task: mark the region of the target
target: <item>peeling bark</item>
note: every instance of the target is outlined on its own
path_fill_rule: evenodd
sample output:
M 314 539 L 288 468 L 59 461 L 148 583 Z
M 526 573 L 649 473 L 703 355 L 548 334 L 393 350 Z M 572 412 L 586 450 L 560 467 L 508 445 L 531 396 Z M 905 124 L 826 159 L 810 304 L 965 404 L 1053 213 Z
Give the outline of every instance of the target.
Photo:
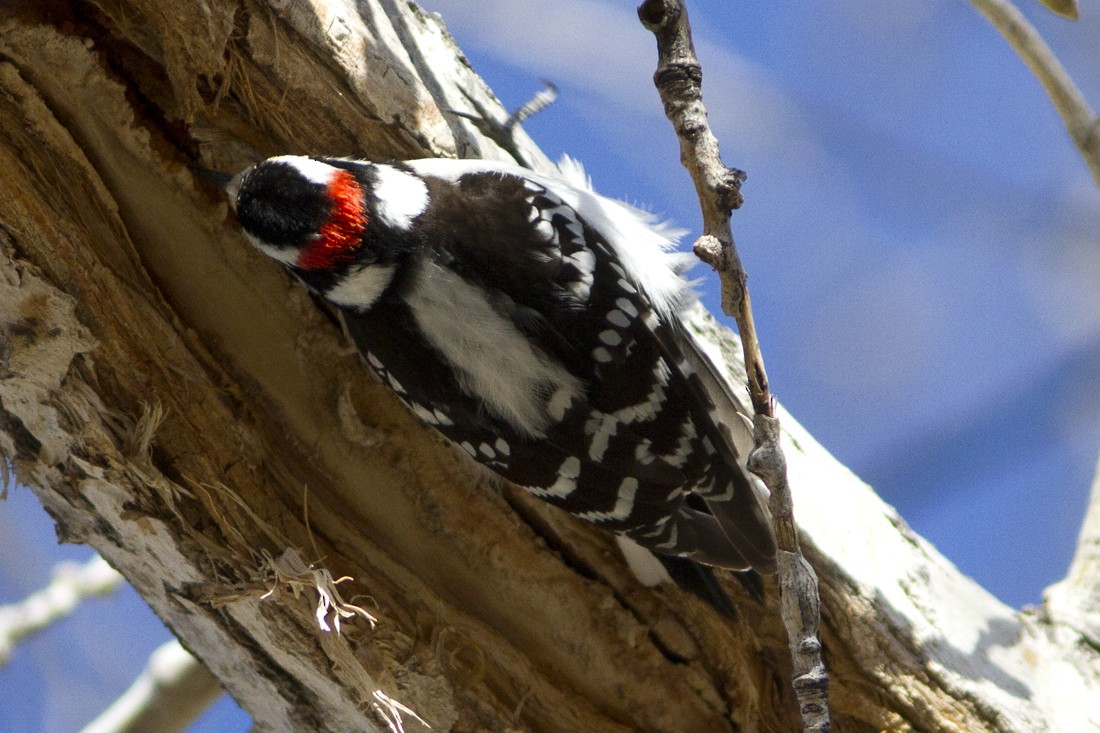
M 410 707 L 437 730 L 652 731 L 791 730 L 797 725 L 787 649 L 771 586 L 764 607 L 729 585 L 741 616 L 731 623 L 673 587 L 642 588 L 633 580 L 608 537 L 491 480 L 417 422 L 356 361 L 333 318 L 277 267 L 245 246 L 219 195 L 189 173 L 191 164 L 231 171 L 275 152 L 317 152 L 387 158 L 451 155 L 505 156 L 468 121 L 445 111 L 482 107 L 507 117 L 434 18 L 398 1 L 305 2 L 99 0 L 69 5 L 24 3 L 0 21 L 0 447 L 54 518 L 64 540 L 90 544 L 118 569 L 264 730 L 382 730 L 376 690 Z M 833 718 L 839 730 L 1081 731 L 1100 727 L 1085 701 L 1100 699 L 1098 652 L 1072 609 L 1057 618 L 1009 610 L 964 577 L 783 413 L 785 449 L 806 552 L 821 577 L 824 649 L 831 674 Z M 345 599 L 372 612 L 380 623 L 346 622 L 341 636 L 319 631 L 309 593 L 261 598 L 275 583 L 270 561 L 289 548 L 350 582 L 340 586 Z M 699 313 L 694 325 L 736 355 L 733 338 Z M 523 156 L 545 168 L 545 159 L 521 132 Z

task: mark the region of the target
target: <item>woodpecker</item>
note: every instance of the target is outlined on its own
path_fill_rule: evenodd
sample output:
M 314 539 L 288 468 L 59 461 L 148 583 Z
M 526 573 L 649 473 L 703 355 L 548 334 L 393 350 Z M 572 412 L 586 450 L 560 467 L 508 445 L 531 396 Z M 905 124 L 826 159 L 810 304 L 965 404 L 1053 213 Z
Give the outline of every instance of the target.
M 676 234 L 641 209 L 594 194 L 578 164 L 565 160 L 560 177 L 484 160 L 427 159 L 385 163 L 330 157 L 278 156 L 264 161 L 234 176 L 225 188 L 242 229 L 256 249 L 281 263 L 314 292 L 339 309 L 363 361 L 417 417 L 483 466 L 545 501 L 661 554 L 721 568 L 775 572 L 775 544 L 761 490 L 744 468 L 727 424 L 741 417 L 724 381 L 680 318 L 696 299 L 683 274 L 690 256 L 674 252 Z

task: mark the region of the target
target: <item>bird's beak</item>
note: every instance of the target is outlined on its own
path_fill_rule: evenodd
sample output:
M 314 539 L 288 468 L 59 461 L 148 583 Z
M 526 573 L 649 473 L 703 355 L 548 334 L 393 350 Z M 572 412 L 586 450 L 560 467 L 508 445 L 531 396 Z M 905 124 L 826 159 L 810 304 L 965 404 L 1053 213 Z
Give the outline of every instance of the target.
M 234 175 L 210 169 L 198 167 L 192 167 L 193 172 L 199 175 L 222 190 L 226 190 Z
M 226 193 L 231 208 L 235 211 L 237 202 L 237 196 L 244 173 L 235 175 L 200 167 L 192 167 L 193 172 Z

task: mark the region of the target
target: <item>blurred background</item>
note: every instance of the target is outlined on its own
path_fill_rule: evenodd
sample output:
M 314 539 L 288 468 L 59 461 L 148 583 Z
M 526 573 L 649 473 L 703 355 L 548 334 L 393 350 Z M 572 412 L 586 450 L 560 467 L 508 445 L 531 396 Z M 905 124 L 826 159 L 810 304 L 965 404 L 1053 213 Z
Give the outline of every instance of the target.
M 1070 561 L 1100 445 L 1100 193 L 1037 82 L 994 29 L 966 2 L 881 3 L 877 0 L 789 0 L 783 4 L 739 0 L 689 0 L 693 29 L 704 72 L 704 97 L 727 164 L 747 170 L 746 204 L 733 218 L 735 235 L 750 278 L 756 318 L 773 391 L 790 412 L 964 572 L 1011 606 L 1040 602 L 1043 588 L 1062 577 Z M 430 0 L 421 4 L 441 14 L 476 69 L 510 110 L 522 104 L 547 78 L 560 88 L 560 101 L 524 125 L 552 159 L 567 153 L 583 161 L 599 192 L 646 206 L 698 234 L 698 207 L 651 79 L 656 59 L 653 37 L 636 21 L 634 0 Z M 76 731 L 119 695 L 169 633 L 128 587 L 110 598 L 89 601 L 76 615 L 17 647 L 10 664 L 0 668 L 0 731 Z M 28 490 L 16 487 L 0 508 L 0 604 L 15 602 L 37 589 L 58 559 L 90 557 L 88 549 L 56 545 L 51 522 Z M 1086 2 L 1077 24 L 1054 16 L 1030 0 L 1021 4 L 1095 108 L 1100 100 L 1100 6 Z M 225 698 L 193 726 L 193 731 L 248 731 L 249 718 Z M 718 308 L 714 279 L 700 266 L 701 290 L 713 311 Z

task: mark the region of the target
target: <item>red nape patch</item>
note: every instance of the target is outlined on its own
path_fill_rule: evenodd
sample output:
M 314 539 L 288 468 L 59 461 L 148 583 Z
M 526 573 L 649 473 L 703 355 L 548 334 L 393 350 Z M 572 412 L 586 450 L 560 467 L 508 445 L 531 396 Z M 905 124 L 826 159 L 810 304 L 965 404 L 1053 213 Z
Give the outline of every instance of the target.
M 332 177 L 325 191 L 331 202 L 329 217 L 320 230 L 319 237 L 308 244 L 298 257 L 296 267 L 303 270 L 326 270 L 352 261 L 356 251 L 361 245 L 367 222 L 367 213 L 365 208 L 362 189 L 352 174 L 345 170 L 338 170 Z

